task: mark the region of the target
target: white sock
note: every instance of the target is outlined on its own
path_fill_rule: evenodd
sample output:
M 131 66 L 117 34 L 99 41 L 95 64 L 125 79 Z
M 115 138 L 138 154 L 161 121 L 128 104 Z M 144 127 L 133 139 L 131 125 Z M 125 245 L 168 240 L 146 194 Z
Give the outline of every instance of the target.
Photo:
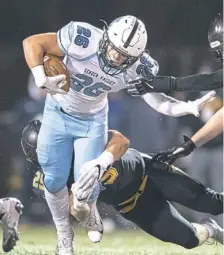
M 213 237 L 214 233 L 214 229 L 209 226 L 209 225 L 202 224 L 207 230 L 209 234 L 209 238 Z
M 193 223 L 192 224 L 196 230 L 197 236 L 199 240 L 199 245 L 203 244 L 206 241 L 213 235 L 213 230 L 208 226 L 203 224 Z
M 67 187 L 64 187 L 61 191 L 54 193 L 50 193 L 45 187 L 45 194 L 46 200 L 50 209 L 57 231 L 57 234 L 59 238 L 61 238 L 65 237 L 70 238 L 72 235 L 72 227 L 70 222 L 69 213 L 69 196 Z

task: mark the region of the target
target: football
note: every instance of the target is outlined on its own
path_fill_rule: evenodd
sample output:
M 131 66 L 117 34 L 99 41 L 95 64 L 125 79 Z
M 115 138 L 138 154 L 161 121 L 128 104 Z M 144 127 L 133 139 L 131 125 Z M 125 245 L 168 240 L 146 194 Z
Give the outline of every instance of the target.
M 47 53 L 44 57 L 44 64 L 43 62 L 45 72 L 47 76 L 51 76 L 50 77 L 62 74 L 65 74 L 66 76 L 66 82 L 64 86 L 60 88 L 62 89 L 67 92 L 68 92 L 70 87 L 70 83 L 69 74 L 67 68 L 60 58 L 56 56 L 48 54 Z

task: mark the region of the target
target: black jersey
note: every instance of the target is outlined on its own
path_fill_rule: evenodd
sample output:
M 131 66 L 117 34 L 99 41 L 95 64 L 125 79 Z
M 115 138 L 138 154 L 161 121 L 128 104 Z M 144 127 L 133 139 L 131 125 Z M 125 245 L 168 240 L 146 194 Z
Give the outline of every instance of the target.
M 143 154 L 134 149 L 128 149 L 128 151 L 122 156 L 120 160 L 116 162 L 106 171 L 101 180 L 101 191 L 99 199 L 107 204 L 110 204 L 115 206 L 123 202 L 128 199 L 137 192 L 141 184 L 146 171 L 145 167 L 145 163 L 144 159 Z

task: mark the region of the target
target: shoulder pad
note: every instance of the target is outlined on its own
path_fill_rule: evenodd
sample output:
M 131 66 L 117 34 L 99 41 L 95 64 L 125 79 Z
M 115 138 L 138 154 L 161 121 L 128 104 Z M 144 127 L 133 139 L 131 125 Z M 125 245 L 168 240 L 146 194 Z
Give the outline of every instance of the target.
M 157 75 L 159 68 L 158 62 L 152 58 L 149 54 L 145 52 L 135 63 L 127 72 L 129 78 L 133 80 L 141 78 L 145 78 L 150 80 Z
M 57 36 L 58 43 L 60 47 L 65 54 L 73 57 L 78 59 L 82 59 L 96 53 L 99 41 L 101 39 L 103 31 L 96 27 L 87 23 L 81 22 L 75 22 L 71 21 L 71 22 L 58 31 Z

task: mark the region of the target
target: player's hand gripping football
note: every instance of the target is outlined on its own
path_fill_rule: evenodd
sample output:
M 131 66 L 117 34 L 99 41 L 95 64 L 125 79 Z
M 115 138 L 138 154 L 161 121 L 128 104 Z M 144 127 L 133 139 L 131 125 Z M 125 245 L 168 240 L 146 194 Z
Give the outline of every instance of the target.
M 44 89 L 46 92 L 51 94 L 52 95 L 59 93 L 60 94 L 66 94 L 67 92 L 61 89 L 64 85 L 66 81 L 66 76 L 63 74 L 57 75 L 52 77 L 46 76 L 43 65 L 39 65 L 31 69 L 32 73 L 33 73 L 36 85 L 40 88 Z
M 188 156 L 196 147 L 196 146 L 192 140 L 186 136 L 183 136 L 184 140 L 184 143 L 181 144 L 170 149 L 165 150 L 158 153 L 152 158 L 152 162 L 167 162 L 171 164 L 172 163 L 177 159 L 181 157 Z

